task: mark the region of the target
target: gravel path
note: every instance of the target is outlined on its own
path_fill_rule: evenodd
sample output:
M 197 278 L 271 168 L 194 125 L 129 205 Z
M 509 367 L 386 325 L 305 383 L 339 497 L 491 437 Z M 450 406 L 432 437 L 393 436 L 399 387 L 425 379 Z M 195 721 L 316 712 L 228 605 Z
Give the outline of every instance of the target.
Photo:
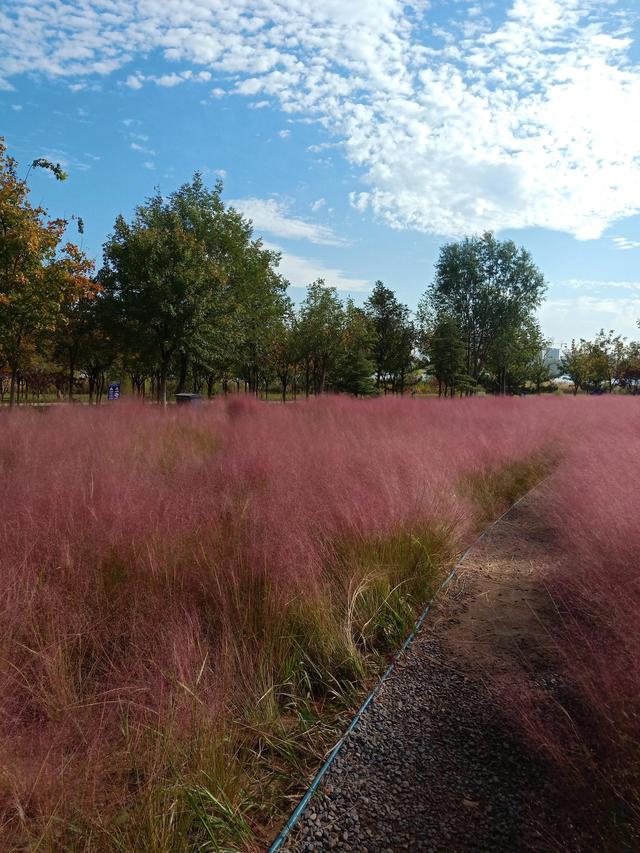
M 520 851 L 581 850 L 569 821 L 555 810 L 554 783 L 547 770 L 519 740 L 482 678 L 488 667 L 505 677 L 512 663 L 520 665 L 530 649 L 532 666 L 548 677 L 549 660 L 537 643 L 526 640 L 541 632 L 536 611 L 545 605 L 532 571 L 545 548 L 526 505 L 521 505 L 485 542 L 465 567 L 465 574 L 452 587 L 346 743 L 284 848 L 289 851 L 337 850 L 376 853 L 384 851 Z

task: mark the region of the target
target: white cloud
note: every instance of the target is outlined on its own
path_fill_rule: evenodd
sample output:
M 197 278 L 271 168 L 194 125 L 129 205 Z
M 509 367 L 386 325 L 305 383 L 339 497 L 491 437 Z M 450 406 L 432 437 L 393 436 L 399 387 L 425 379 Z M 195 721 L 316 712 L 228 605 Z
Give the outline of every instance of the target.
M 450 23 L 442 26 L 444 1 L 432 12 L 426 0 L 234 0 L 232 10 L 225 0 L 183 0 L 179 4 L 145 0 L 111 0 L 107 5 L 68 0 L 6 0 L 0 18 L 0 88 L 19 73 L 34 73 L 83 81 L 90 75 L 105 75 L 160 50 L 171 67 L 157 76 L 130 73 L 124 85 L 137 90 L 147 83 L 172 87 L 188 80 L 206 83 L 213 75 L 228 82 L 231 91 L 251 99 L 251 105 L 273 104 L 289 115 L 319 123 L 340 142 L 343 153 L 360 174 L 365 187 L 351 186 L 355 205 L 393 226 L 453 235 L 472 230 L 541 226 L 566 231 L 582 239 L 598 237 L 615 221 L 640 210 L 640 155 L 637 139 L 637 105 L 640 101 L 640 68 L 632 53 L 637 21 L 624 7 L 633 8 L 633 0 L 505 0 L 504 5 L 448 2 Z
M 283 139 L 287 139 L 291 135 L 291 131 L 288 129 L 283 129 L 278 132 L 278 136 Z
M 169 88 L 180 84 L 185 82 L 185 78 L 182 76 L 172 72 L 172 73 L 159 76 L 155 78 L 154 82 L 160 86 Z
M 210 81 L 212 74 L 208 71 L 202 71 L 195 73 L 191 70 L 186 70 L 179 73 L 173 71 L 160 75 L 143 75 L 139 73 L 128 76 L 125 81 L 126 86 L 136 90 L 141 88 L 145 82 L 152 82 L 161 87 L 168 88 L 172 88 L 188 81 L 203 83 Z
M 631 250 L 640 248 L 640 241 L 631 240 L 625 237 L 617 236 L 611 238 L 617 249 L 622 250 Z
M 570 342 L 571 338 L 592 337 L 602 328 L 611 329 L 629 338 L 637 340 L 640 334 L 637 323 L 640 318 L 640 281 L 575 279 L 552 282 L 551 297 L 540 307 L 539 314 L 544 331 L 558 342 Z
M 298 218 L 289 215 L 286 203 L 275 199 L 247 198 L 232 200 L 228 203 L 252 221 L 256 230 L 260 232 L 264 231 L 270 234 L 283 238 L 297 240 L 306 240 L 319 245 L 348 245 L 348 241 L 344 240 L 335 234 L 330 227 L 314 223 Z
M 342 270 L 328 267 L 320 261 L 292 254 L 276 245 L 265 242 L 265 247 L 278 252 L 282 254 L 279 270 L 293 287 L 302 288 L 319 278 L 324 279 L 327 286 L 332 286 L 341 291 L 354 292 L 368 291 L 371 287 L 372 282 L 362 279 L 352 278 Z
M 154 156 L 156 152 L 152 149 L 147 148 L 143 146 L 136 142 L 130 142 L 130 148 L 135 151 L 141 153 Z
M 125 81 L 125 85 L 131 89 L 138 90 L 142 88 L 145 79 L 142 75 L 136 74 L 134 75 L 129 75 Z
M 150 170 L 154 170 L 156 168 L 156 164 L 152 161 L 144 161 L 143 165 L 146 169 Z
M 611 290 L 623 290 L 637 292 L 640 294 L 640 282 L 636 281 L 614 280 L 573 279 L 572 279 L 568 279 L 554 284 L 574 290 L 580 290 L 607 295 Z
M 326 199 L 322 197 L 313 202 L 310 209 L 314 212 L 316 212 L 323 208 L 326 204 Z

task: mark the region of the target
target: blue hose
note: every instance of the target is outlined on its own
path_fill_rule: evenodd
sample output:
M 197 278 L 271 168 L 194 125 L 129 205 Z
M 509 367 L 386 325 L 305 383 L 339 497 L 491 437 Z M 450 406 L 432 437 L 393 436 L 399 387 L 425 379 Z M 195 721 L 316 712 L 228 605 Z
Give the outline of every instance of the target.
M 412 643 L 420 630 L 431 608 L 439 594 L 446 588 L 457 575 L 457 570 L 473 550 L 491 531 L 502 520 L 531 493 L 531 489 L 513 504 L 485 529 L 463 553 L 456 562 L 451 572 L 439 586 L 415 624 L 413 629 L 374 688 L 369 694 L 356 713 L 349 726 L 333 748 L 307 790 L 293 811 L 289 819 L 271 845 L 267 853 L 275 853 L 280 850 L 283 844 L 294 827 L 344 744 L 349 735 L 355 728 L 367 708 L 379 692 L 400 658 Z

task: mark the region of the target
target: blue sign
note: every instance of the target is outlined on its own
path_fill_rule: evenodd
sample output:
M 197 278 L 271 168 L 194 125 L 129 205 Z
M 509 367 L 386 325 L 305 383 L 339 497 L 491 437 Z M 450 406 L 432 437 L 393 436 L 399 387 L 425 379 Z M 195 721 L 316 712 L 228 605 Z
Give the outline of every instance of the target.
M 109 383 L 108 390 L 108 400 L 116 400 L 120 398 L 120 393 L 121 383 L 119 382 Z

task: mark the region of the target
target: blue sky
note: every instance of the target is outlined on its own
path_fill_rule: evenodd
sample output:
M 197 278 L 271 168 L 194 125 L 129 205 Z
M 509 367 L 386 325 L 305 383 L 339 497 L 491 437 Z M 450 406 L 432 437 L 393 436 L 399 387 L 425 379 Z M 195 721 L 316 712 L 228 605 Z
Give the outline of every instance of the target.
M 488 228 L 529 248 L 549 283 L 548 301 L 541 312 L 542 330 L 558 344 L 608 327 L 637 338 L 640 310 L 640 8 L 635 0 L 356 0 L 47 0 L 5 0 L 0 15 L 0 131 L 22 165 L 42 155 L 65 164 L 70 180 L 60 185 L 44 174 L 32 176 L 33 197 L 56 215 L 80 214 L 85 220 L 84 248 L 98 258 L 118 212 L 126 215 L 158 186 L 168 193 L 199 169 L 210 182 L 223 178 L 226 198 L 253 219 L 257 233 L 283 252 L 282 268 L 297 299 L 302 286 L 319 276 L 360 301 L 379 277 L 413 308 L 431 280 L 440 244 Z

